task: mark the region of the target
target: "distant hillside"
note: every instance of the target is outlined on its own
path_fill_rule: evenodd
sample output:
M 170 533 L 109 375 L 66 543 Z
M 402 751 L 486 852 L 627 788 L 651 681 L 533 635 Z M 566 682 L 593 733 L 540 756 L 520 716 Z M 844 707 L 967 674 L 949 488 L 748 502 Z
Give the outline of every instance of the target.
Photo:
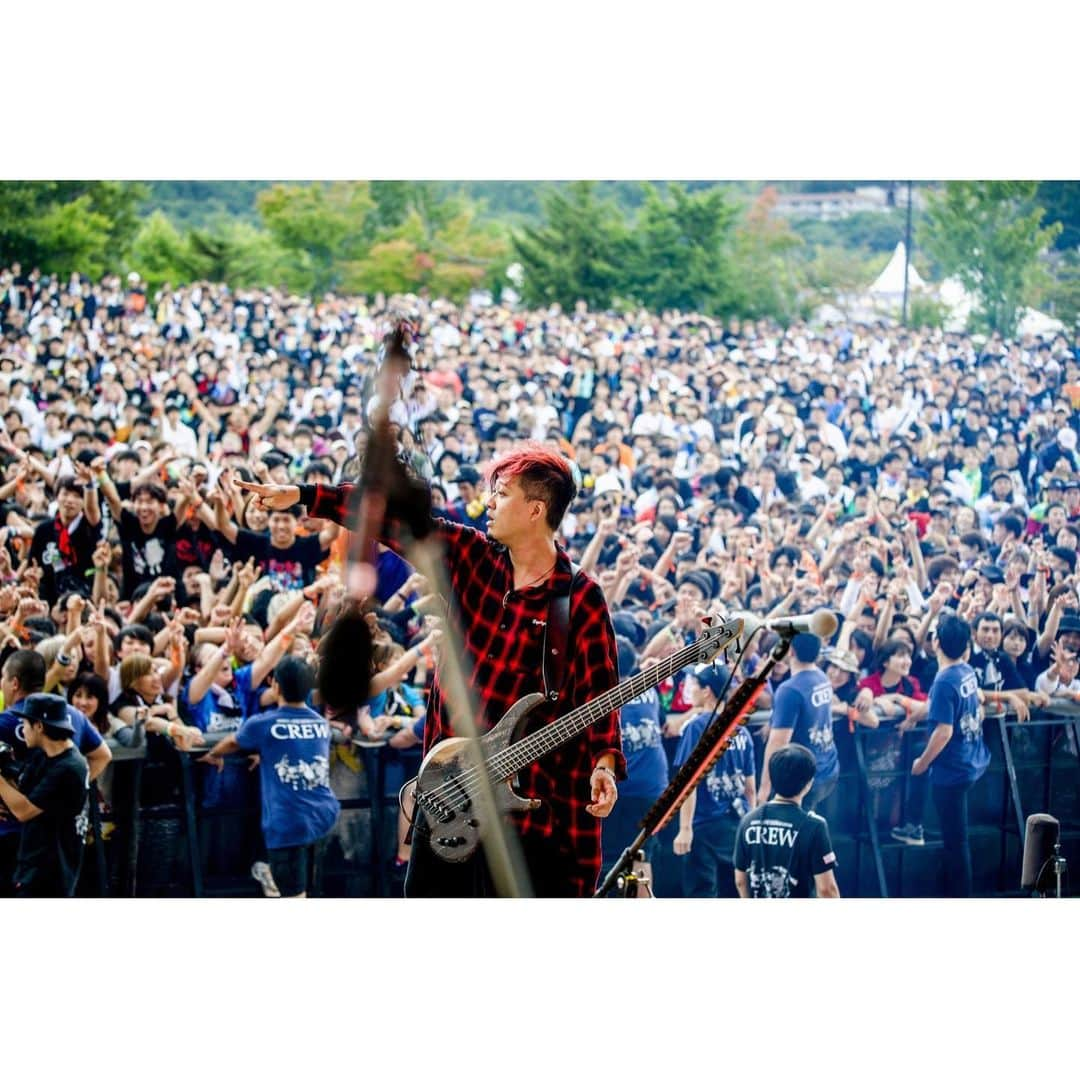
M 146 217 L 156 210 L 164 212 L 178 228 L 202 228 L 223 217 L 245 220 L 253 224 L 259 223 L 255 200 L 259 191 L 270 186 L 274 181 L 201 181 L 178 180 L 149 182 L 150 198 L 142 207 L 142 212 Z
M 270 180 L 252 181 L 154 181 L 149 183 L 150 198 L 141 209 L 146 216 L 157 210 L 163 211 L 179 228 L 202 228 L 224 216 L 257 223 L 256 195 L 275 182 Z M 511 225 L 534 222 L 540 219 L 543 193 L 548 189 L 565 186 L 561 182 L 537 181 L 466 180 L 444 182 L 448 192 L 461 192 L 482 205 L 482 216 L 503 221 Z M 635 211 L 642 202 L 641 182 L 637 181 L 607 181 L 600 185 L 601 190 L 624 210 Z M 762 182 L 726 182 L 734 189 L 750 194 L 763 187 Z M 691 190 L 714 186 L 717 181 L 690 181 L 686 186 Z M 777 185 L 785 190 L 802 190 L 799 184 L 788 182 Z

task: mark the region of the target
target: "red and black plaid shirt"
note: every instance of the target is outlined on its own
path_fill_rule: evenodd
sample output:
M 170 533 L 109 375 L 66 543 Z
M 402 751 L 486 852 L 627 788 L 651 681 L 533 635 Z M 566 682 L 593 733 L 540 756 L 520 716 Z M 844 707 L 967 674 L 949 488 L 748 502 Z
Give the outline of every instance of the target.
M 545 583 L 514 592 L 512 564 L 506 548 L 473 528 L 436 518 L 435 525 L 443 544 L 446 570 L 456 603 L 450 606 L 465 650 L 466 675 L 481 707 L 480 731 L 489 730 L 521 696 L 543 690 L 542 643 L 552 595 L 565 594 L 571 578 L 570 559 L 560 546 L 555 571 Z M 617 710 L 596 721 L 581 735 L 529 766 L 519 777 L 522 795 L 542 800 L 539 808 L 514 817 L 520 833 L 559 842 L 576 858 L 581 874 L 573 883 L 579 896 L 593 893 L 601 864 L 601 822 L 584 809 L 591 800 L 590 777 L 598 759 L 605 753 L 614 754 L 617 779 L 626 778 Z M 566 682 L 558 705 L 542 705 L 529 715 L 532 722 L 549 722 L 598 697 L 618 682 L 615 638 L 606 602 L 597 583 L 581 572 L 570 595 L 569 657 Z M 346 525 L 353 485 L 301 487 L 302 499 L 312 515 Z M 424 743 L 424 754 L 437 742 L 454 734 L 446 716 L 438 671 L 428 704 Z M 400 544 L 390 535 L 382 541 L 400 552 Z

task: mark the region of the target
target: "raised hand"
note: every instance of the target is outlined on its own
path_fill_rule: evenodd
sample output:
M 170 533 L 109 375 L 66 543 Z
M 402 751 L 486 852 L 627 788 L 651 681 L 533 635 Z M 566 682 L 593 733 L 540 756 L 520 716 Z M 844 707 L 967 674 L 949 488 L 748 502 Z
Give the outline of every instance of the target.
M 0 613 L 6 614 L 15 610 L 19 603 L 19 597 L 17 589 L 11 584 L 0 589 Z
M 235 656 L 239 655 L 242 645 L 242 622 L 240 618 L 234 617 L 229 623 L 226 634 L 225 644 L 230 655 Z
M 253 556 L 238 568 L 237 574 L 241 589 L 245 592 L 254 584 L 258 577 L 258 570 Z
M 228 576 L 228 571 L 226 565 L 225 557 L 221 548 L 216 548 L 210 562 L 209 571 L 211 577 L 213 581 L 221 581 Z
M 96 544 L 92 557 L 92 561 L 95 569 L 107 572 L 112 558 L 112 551 L 111 546 L 108 541 L 102 540 Z
M 287 509 L 298 502 L 300 495 L 299 487 L 295 485 L 281 485 L 257 483 L 238 480 L 234 483 L 239 489 L 253 492 L 255 499 L 256 505 L 268 511 Z

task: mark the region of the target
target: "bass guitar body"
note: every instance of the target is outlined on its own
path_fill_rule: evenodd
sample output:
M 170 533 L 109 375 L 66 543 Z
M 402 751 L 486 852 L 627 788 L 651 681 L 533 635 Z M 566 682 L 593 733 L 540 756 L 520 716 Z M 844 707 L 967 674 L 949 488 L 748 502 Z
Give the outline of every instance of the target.
M 473 855 L 481 838 L 479 817 L 474 808 L 476 785 L 474 758 L 469 752 L 468 739 L 454 737 L 442 740 L 433 747 L 422 761 L 413 792 L 418 809 L 422 810 L 429 835 L 428 842 L 438 856 L 448 862 L 463 862 Z M 481 737 L 479 746 L 487 763 L 498 814 L 531 810 L 539 805 L 539 801 L 520 797 L 512 787 L 515 774 L 498 775 L 499 770 L 492 770 L 490 764 L 520 736 L 525 727 L 529 713 L 545 701 L 544 694 L 529 694 L 517 701 L 491 730 Z

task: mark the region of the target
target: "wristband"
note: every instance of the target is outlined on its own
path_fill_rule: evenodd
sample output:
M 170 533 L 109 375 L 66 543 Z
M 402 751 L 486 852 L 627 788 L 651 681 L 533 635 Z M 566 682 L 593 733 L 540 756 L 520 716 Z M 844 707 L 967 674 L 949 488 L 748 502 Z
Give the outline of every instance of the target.
M 616 775 L 614 771 L 609 767 L 605 765 L 598 765 L 594 767 L 594 771 L 605 771 L 611 776 L 613 781 L 616 780 Z
M 71 662 L 72 658 L 68 656 L 61 651 L 56 654 L 55 661 L 60 667 L 67 667 Z
M 173 723 L 169 720 L 166 725 L 165 729 L 163 733 L 167 738 L 172 738 L 172 733 Z

